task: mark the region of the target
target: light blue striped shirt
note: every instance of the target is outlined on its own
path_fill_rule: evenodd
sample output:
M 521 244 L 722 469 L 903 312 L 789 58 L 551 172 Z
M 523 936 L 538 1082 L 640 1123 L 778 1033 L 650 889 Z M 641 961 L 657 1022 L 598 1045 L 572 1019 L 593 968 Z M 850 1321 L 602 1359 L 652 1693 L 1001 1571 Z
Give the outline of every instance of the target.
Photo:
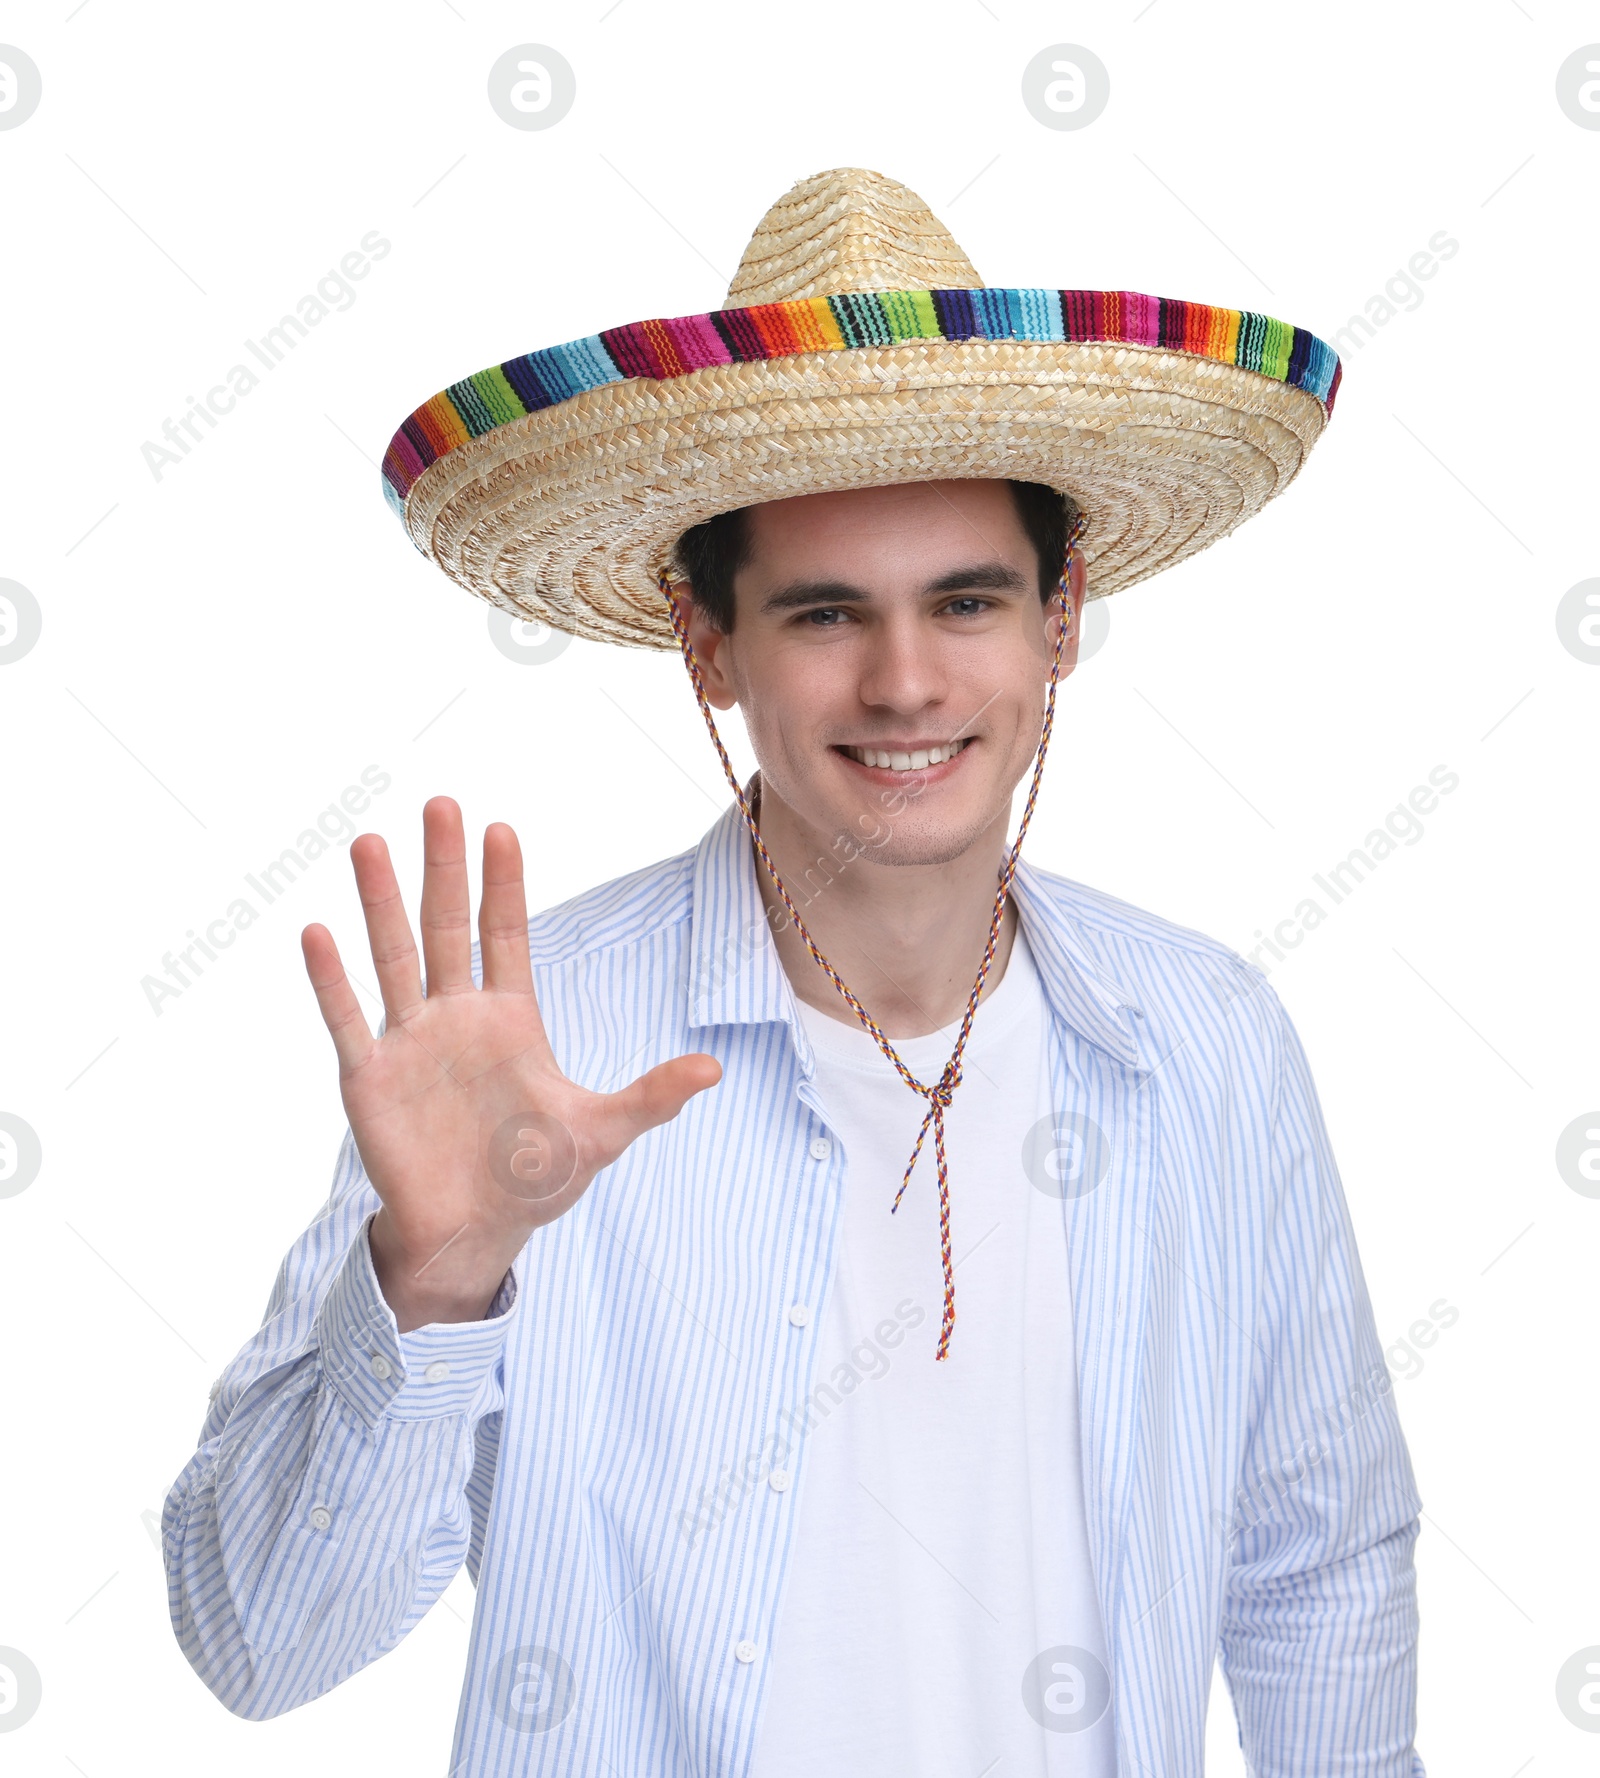
M 328 1203 L 285 1258 L 260 1328 L 218 1379 L 196 1451 L 169 1493 L 162 1522 L 173 1625 L 188 1659 L 229 1710 L 262 1720 L 316 1697 L 399 1643 L 466 1562 L 478 1592 L 451 1766 L 456 1778 L 557 1774 L 745 1778 L 752 1760 L 805 1472 L 786 1493 L 754 1485 L 775 1439 L 805 1416 L 840 1230 L 843 1150 L 810 1145 L 829 1129 L 813 1085 L 814 1055 L 768 929 L 747 830 L 732 805 L 696 847 L 534 916 L 529 931 L 535 985 L 558 1062 L 579 1083 L 614 1090 L 670 1056 L 705 1049 L 722 1062 L 723 1080 L 604 1169 L 574 1209 L 532 1236 L 484 1321 L 399 1331 L 375 1281 L 365 1230 L 378 1201 L 347 1134 Z M 1212 1667 L 1220 1649 L 1255 1778 L 1421 1778 L 1414 1750 L 1417 1497 L 1329 1143 L 1303 1051 L 1264 975 L 1221 945 L 1022 861 L 1013 894 L 1052 1014 L 1055 1093 L 1063 1124 L 1102 1143 L 1097 1183 L 1064 1191 L 1089 1538 L 1108 1645 L 1122 1778 L 1199 1778 Z

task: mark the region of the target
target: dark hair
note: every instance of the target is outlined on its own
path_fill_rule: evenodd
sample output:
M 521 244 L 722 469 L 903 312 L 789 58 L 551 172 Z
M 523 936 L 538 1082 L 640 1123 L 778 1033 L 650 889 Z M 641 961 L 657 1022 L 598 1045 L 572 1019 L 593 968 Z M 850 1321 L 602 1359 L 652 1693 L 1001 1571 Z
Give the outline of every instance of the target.
M 675 547 L 676 566 L 692 585 L 694 602 L 711 624 L 725 634 L 732 632 L 734 613 L 733 583 L 735 574 L 749 559 L 749 535 L 745 517 L 748 507 L 722 512 L 682 533 Z M 1019 518 L 1037 554 L 1041 604 L 1047 601 L 1058 584 L 1066 549 L 1068 527 L 1078 511 L 1072 499 L 1045 484 L 1007 479 Z

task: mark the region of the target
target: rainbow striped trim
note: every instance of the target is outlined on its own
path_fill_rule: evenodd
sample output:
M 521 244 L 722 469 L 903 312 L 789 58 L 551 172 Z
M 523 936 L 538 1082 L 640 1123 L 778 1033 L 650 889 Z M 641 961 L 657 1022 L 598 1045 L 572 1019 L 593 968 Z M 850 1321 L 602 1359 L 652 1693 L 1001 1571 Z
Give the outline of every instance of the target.
M 1312 393 L 1331 415 L 1343 368 L 1331 346 L 1304 330 L 1264 315 L 1124 291 L 983 288 L 879 292 L 808 298 L 630 324 L 516 358 L 451 385 L 415 410 L 394 435 L 382 463 L 386 498 L 403 517 L 405 498 L 424 471 L 455 448 L 501 425 L 594 388 L 634 378 L 670 379 L 707 366 L 916 341 L 1003 340 L 1122 343 L 1188 352 L 1259 373 Z

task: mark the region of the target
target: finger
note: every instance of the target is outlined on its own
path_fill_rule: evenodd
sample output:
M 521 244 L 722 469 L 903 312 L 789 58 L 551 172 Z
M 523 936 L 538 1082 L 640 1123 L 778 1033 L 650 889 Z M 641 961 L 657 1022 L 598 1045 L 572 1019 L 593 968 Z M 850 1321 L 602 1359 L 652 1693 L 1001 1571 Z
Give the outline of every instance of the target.
M 485 831 L 483 853 L 483 892 L 478 916 L 484 987 L 503 991 L 533 993 L 522 857 L 515 831 L 505 823 L 492 823 Z
M 342 1074 L 360 1067 L 375 1042 L 355 993 L 347 977 L 334 940 L 326 927 L 313 923 L 302 932 L 302 950 L 308 974 L 324 1020 L 334 1043 Z
M 378 834 L 364 834 L 351 841 L 350 853 L 365 917 L 370 947 L 388 1022 L 393 1026 L 422 1003 L 421 980 L 416 949 L 386 844 Z
M 463 824 L 459 805 L 451 798 L 441 796 L 430 799 L 424 808 L 424 872 L 420 921 L 428 994 L 472 988 L 470 902 Z
M 602 1096 L 601 1125 L 618 1154 L 643 1132 L 677 1116 L 691 1097 L 721 1081 L 722 1065 L 709 1054 L 695 1053 L 674 1058 L 651 1069 L 619 1092 Z

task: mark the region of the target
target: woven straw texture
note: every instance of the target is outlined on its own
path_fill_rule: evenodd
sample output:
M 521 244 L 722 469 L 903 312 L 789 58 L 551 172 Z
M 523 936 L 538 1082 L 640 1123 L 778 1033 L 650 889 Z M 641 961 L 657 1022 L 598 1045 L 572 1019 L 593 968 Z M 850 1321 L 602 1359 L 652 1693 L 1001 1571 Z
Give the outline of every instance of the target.
M 656 580 L 680 532 L 721 510 L 805 493 L 926 480 L 1011 477 L 1048 483 L 1069 494 L 1089 520 L 1083 544 L 1090 597 L 1105 597 L 1203 549 L 1255 514 L 1293 480 L 1326 423 L 1339 371 L 1332 350 L 1300 331 L 1248 314 L 1242 321 L 1282 335 L 1276 375 L 1189 350 L 1110 339 L 928 338 L 797 351 L 747 362 L 705 363 L 673 375 L 622 375 L 607 361 L 611 379 L 465 437 L 441 439 L 429 461 L 397 434 L 385 471 L 413 542 L 454 580 L 499 608 L 592 639 L 657 649 L 677 646 Z M 758 305 L 876 290 L 929 295 L 982 288 L 972 265 L 914 193 L 873 173 L 845 168 L 803 181 L 768 212 L 748 247 L 729 293 L 729 307 L 760 317 Z M 1233 317 L 1229 342 L 1239 338 L 1239 313 L 1178 304 L 1204 317 Z M 1092 293 L 991 292 L 992 297 L 1073 296 Z M 1158 302 L 1121 293 L 1130 305 Z
M 862 169 L 838 169 L 801 182 L 771 207 L 758 226 L 730 286 L 725 306 L 738 307 L 854 291 L 979 288 L 984 284 L 961 249 L 916 195 L 899 182 Z

